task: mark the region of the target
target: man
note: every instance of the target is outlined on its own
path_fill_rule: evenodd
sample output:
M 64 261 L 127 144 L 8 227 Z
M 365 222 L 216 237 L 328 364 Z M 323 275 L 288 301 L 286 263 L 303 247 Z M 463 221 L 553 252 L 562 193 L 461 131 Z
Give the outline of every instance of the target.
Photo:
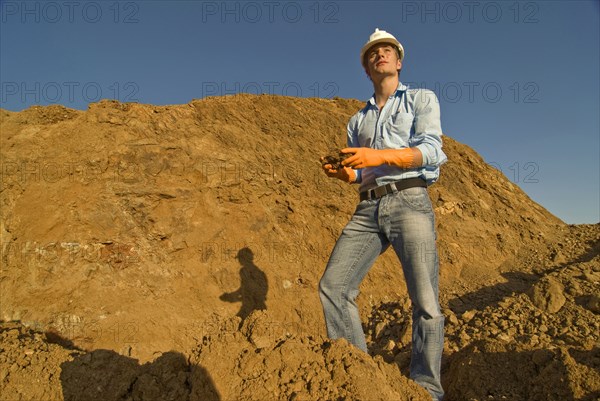
M 438 301 L 438 260 L 433 209 L 426 188 L 439 178 L 439 166 L 448 160 L 442 150 L 439 104 L 434 93 L 428 90 L 410 90 L 398 80 L 405 52 L 402 46 L 390 33 L 376 29 L 360 52 L 361 63 L 372 83 L 375 92 L 364 108 L 351 118 L 348 125 L 347 148 L 340 151 L 349 155 L 338 169 L 321 158 L 326 175 L 348 182 L 360 184 L 360 201 L 351 219 L 342 232 L 333 250 L 319 285 L 319 293 L 324 311 L 328 335 L 331 339 L 343 337 L 367 353 L 366 343 L 356 302 L 360 284 L 377 257 L 391 245 L 400 259 L 412 305 L 412 329 L 411 378 L 430 392 L 434 400 L 441 400 L 444 394 L 440 381 L 440 369 L 443 346 L 444 319 Z

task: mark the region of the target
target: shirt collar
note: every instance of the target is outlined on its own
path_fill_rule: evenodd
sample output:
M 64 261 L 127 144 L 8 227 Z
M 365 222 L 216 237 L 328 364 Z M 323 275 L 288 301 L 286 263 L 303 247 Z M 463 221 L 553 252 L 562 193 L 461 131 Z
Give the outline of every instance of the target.
M 392 96 L 395 97 L 399 97 L 404 92 L 408 89 L 408 86 L 403 84 L 402 82 L 399 82 L 398 86 L 396 90 Z M 375 100 L 375 95 L 374 93 L 370 99 L 369 99 L 367 103 L 371 106 L 375 106 L 376 105 Z

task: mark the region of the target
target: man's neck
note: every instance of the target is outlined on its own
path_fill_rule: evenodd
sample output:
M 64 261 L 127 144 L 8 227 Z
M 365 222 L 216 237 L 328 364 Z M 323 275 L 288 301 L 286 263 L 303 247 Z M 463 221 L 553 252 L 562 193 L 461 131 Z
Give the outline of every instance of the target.
M 387 76 L 378 81 L 373 81 L 373 85 L 375 94 L 375 100 L 377 105 L 379 109 L 382 109 L 385 104 L 387 100 L 397 89 L 399 84 L 399 80 L 398 75 L 394 76 Z

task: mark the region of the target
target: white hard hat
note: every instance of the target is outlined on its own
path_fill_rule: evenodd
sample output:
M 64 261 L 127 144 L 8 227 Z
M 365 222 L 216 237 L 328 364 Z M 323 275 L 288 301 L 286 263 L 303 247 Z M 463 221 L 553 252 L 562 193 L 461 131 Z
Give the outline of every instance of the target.
M 368 41 L 362 48 L 360 54 L 360 60 L 363 67 L 365 66 L 364 61 L 364 56 L 368 49 L 375 45 L 379 43 L 388 43 L 394 46 L 398 49 L 399 53 L 399 58 L 401 62 L 404 57 L 404 51 L 403 47 L 397 39 L 392 35 L 385 31 L 376 28 L 373 34 L 371 34 Z

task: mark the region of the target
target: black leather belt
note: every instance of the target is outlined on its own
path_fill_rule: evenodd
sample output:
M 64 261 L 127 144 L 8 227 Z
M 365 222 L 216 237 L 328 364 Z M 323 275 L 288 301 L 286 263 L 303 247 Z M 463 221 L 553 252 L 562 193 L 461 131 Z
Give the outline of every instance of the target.
M 416 187 L 427 187 L 427 183 L 424 179 L 417 177 L 413 178 L 410 178 L 398 181 L 388 184 L 376 187 L 376 188 L 361 192 L 360 195 L 360 201 L 373 199 L 377 199 L 383 196 L 394 192 L 401 191 L 405 189 Z

